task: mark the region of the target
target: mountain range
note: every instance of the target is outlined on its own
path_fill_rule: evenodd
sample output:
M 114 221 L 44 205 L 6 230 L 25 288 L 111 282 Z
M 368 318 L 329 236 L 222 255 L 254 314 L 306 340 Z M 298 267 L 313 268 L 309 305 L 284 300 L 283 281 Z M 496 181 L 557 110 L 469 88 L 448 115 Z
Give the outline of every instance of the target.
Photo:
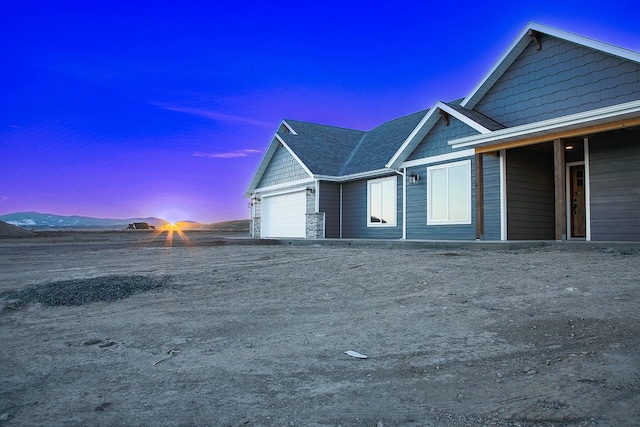
M 136 222 L 145 222 L 156 227 L 161 227 L 168 222 L 160 218 L 153 217 L 141 218 L 114 219 L 108 218 L 98 218 L 82 216 L 67 216 L 34 212 L 17 212 L 3 215 L 0 215 L 0 220 L 13 225 L 34 230 L 53 229 L 87 229 L 91 228 L 108 229 L 121 229 L 126 228 L 128 224 Z

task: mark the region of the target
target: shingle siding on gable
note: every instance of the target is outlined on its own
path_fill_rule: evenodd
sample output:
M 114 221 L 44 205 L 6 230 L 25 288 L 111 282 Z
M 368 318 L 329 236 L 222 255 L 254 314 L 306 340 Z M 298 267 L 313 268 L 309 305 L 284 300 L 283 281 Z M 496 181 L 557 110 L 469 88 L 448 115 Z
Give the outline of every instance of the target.
M 303 179 L 310 178 L 308 174 L 284 146 L 280 145 L 277 149 L 272 158 L 259 183 L 257 188 L 265 187 Z
M 444 120 L 440 119 L 433 127 L 408 158 L 407 160 L 414 160 L 449 153 L 453 151 L 448 144 L 449 140 L 478 134 L 478 132 L 457 119 L 451 118 L 449 126 L 446 126 Z
M 402 180 L 400 176 L 397 180 L 397 225 L 393 227 L 367 227 L 367 180 L 352 181 L 343 183 L 342 197 L 343 203 L 342 222 L 343 220 L 343 238 L 368 238 L 375 239 L 394 238 L 398 239 L 402 237 Z
M 590 165 L 591 220 L 591 232 L 592 240 L 627 241 L 640 241 L 640 177 L 638 173 L 640 169 L 640 131 L 631 132 L 623 131 L 596 136 L 589 139 Z
M 542 50 L 536 50 L 535 42 L 530 44 L 474 108 L 478 111 L 507 127 L 516 126 L 636 100 L 640 98 L 640 64 L 616 57 L 576 44 L 549 36 L 542 35 Z

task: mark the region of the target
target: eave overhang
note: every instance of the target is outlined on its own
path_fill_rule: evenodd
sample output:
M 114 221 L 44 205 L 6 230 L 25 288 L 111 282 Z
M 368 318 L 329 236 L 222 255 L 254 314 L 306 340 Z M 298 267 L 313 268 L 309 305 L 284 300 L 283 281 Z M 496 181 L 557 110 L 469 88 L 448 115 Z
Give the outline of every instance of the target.
M 454 117 L 482 134 L 490 133 L 490 130 L 448 105 L 439 100 L 428 112 L 401 146 L 390 160 L 385 166 L 391 170 L 400 168 L 403 163 L 437 122 L 441 118 L 440 111 L 444 112 L 448 115 Z
M 447 143 L 454 149 L 468 148 L 473 147 L 478 152 L 483 152 L 534 144 L 560 138 L 574 137 L 640 125 L 640 100 L 617 105 L 519 126 L 499 130 L 488 133 L 451 140 Z

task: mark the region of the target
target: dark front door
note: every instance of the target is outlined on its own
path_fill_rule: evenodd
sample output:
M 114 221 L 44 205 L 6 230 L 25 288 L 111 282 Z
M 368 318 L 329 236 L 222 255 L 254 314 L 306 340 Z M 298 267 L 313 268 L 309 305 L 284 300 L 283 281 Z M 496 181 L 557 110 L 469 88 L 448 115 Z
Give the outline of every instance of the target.
M 571 237 L 586 237 L 586 215 L 585 182 L 585 170 L 584 165 L 570 166 L 570 180 L 571 212 L 570 216 L 571 224 Z

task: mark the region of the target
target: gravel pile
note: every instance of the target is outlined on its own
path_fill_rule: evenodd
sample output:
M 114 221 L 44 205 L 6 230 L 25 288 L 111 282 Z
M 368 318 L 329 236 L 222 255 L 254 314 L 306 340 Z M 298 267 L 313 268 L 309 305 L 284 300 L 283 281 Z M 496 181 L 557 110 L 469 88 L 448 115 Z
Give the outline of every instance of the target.
M 38 302 L 51 306 L 75 306 L 94 303 L 100 301 L 114 301 L 126 298 L 134 294 L 161 288 L 168 285 L 170 281 L 170 277 L 154 277 L 130 275 L 112 275 L 86 279 L 70 280 L 45 283 L 3 296 L 5 300 L 10 301 L 11 308 L 19 308 L 29 303 Z

